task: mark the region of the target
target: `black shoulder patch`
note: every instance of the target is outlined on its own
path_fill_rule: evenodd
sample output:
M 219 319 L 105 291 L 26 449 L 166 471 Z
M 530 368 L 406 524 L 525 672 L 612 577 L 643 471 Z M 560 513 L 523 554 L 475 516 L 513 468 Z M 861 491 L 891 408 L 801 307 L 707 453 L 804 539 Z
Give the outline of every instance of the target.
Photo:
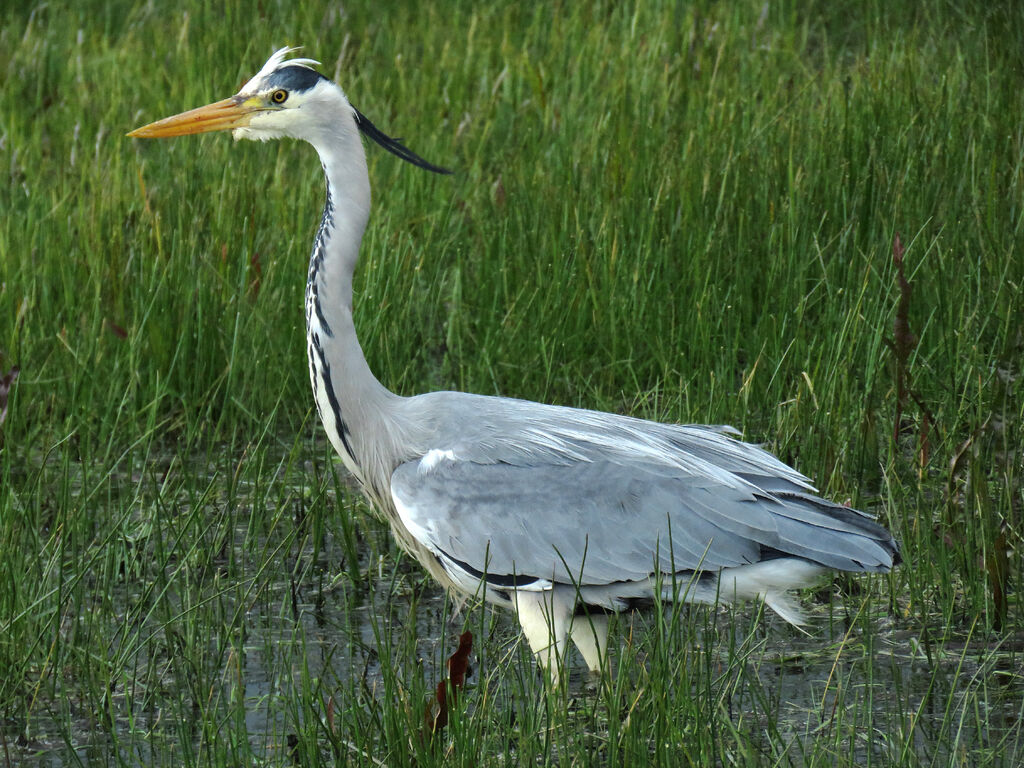
M 292 92 L 301 92 L 309 90 L 316 85 L 319 80 L 326 78 L 317 71 L 303 66 L 295 65 L 291 66 L 285 66 L 272 73 L 267 80 L 268 88 L 280 88 Z

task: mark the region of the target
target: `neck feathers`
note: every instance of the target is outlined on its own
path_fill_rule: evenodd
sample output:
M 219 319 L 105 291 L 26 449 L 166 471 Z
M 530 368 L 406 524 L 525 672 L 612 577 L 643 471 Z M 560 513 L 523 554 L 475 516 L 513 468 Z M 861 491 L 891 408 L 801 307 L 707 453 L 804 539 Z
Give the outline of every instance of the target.
M 365 484 L 372 481 L 375 469 L 368 466 L 373 460 L 362 447 L 380 443 L 388 432 L 388 417 L 396 397 L 380 384 L 370 370 L 356 336 L 352 308 L 352 282 L 362 236 L 368 219 L 370 196 L 369 182 L 363 146 L 350 108 L 345 104 L 321 135 L 311 142 L 319 153 L 326 178 L 326 202 L 310 258 L 306 292 L 307 349 L 311 381 L 319 414 L 329 438 L 351 472 Z

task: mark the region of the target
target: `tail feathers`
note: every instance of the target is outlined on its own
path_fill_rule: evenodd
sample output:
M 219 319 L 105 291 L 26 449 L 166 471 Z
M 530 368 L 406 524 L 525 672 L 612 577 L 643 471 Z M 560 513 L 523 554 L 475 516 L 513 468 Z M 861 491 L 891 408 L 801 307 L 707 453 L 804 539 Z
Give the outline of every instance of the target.
M 740 602 L 746 600 L 761 601 L 787 622 L 798 627 L 808 622 L 797 599 L 790 591 L 814 586 L 829 569 L 821 564 L 798 557 L 777 556 L 757 563 L 725 568 L 715 571 L 682 572 L 675 578 L 666 575 L 661 578 L 652 577 L 643 580 L 602 585 L 589 585 L 577 588 L 578 602 L 589 609 L 616 612 L 633 609 L 647 603 L 659 587 L 664 600 L 708 604 Z
M 764 593 L 764 603 L 787 622 L 795 626 L 799 627 L 808 623 L 806 616 L 796 599 L 789 593 L 782 591 L 772 591 Z
M 789 594 L 789 590 L 813 586 L 827 570 L 823 566 L 798 558 L 778 558 L 749 565 L 723 569 L 719 574 L 719 594 L 723 600 L 741 599 L 752 600 L 763 599 L 766 605 L 791 624 L 799 626 L 808 623 L 796 600 Z

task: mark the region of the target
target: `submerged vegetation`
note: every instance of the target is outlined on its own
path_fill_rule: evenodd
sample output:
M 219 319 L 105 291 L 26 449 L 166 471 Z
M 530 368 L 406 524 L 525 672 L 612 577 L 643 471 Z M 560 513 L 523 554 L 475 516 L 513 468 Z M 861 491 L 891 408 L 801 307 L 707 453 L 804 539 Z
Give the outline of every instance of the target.
M 1024 756 L 1024 621 L 1020 608 L 1024 449 L 1024 261 L 1020 249 L 1024 225 L 1024 12 L 1016 2 L 696 2 L 688 3 L 400 3 L 384 11 L 375 3 L 184 3 L 174 10 L 152 2 L 27 3 L 0 20 L 0 703 L 0 765 L 480 765 L 500 763 L 545 765 L 1019 765 Z M 902 540 L 905 564 L 888 577 L 840 578 L 805 596 L 813 619 L 807 637 L 751 606 L 732 611 L 665 606 L 619 621 L 612 677 L 589 686 L 577 668 L 563 691 L 546 691 L 511 619 L 470 603 L 460 611 L 405 557 L 352 489 L 320 432 L 308 387 L 302 308 L 307 253 L 323 201 L 316 155 L 299 143 L 235 144 L 222 135 L 149 144 L 122 137 L 136 125 L 228 95 L 281 44 L 301 45 L 376 124 L 456 175 L 439 179 L 368 147 L 375 201 L 356 285 L 357 323 L 370 365 L 385 384 L 404 395 L 443 387 L 603 409 L 663 420 L 733 424 L 814 479 L 824 493 L 876 514 Z M 473 632 L 467 680 L 445 709 L 446 726 L 423 738 L 446 665 L 464 631 Z

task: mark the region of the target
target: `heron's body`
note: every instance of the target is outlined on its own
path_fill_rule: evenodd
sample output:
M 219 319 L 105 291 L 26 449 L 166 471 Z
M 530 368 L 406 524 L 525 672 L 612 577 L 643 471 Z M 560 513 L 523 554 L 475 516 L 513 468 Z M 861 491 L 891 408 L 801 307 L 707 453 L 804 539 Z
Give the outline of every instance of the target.
M 352 314 L 352 279 L 370 207 L 370 189 L 361 132 L 413 163 L 440 172 L 377 130 L 350 105 L 339 87 L 311 69 L 307 60 L 285 60 L 283 49 L 233 98 L 141 128 L 133 135 L 158 136 L 231 129 L 237 138 L 295 137 L 310 142 L 319 154 L 327 181 L 327 200 L 310 261 L 305 301 L 310 375 L 318 411 L 331 442 L 375 508 L 389 523 L 398 542 L 446 587 L 515 609 L 529 642 L 545 664 L 553 665 L 571 635 L 592 669 L 600 668 L 606 641 L 604 614 L 629 608 L 659 593 L 667 598 L 703 602 L 759 597 L 789 621 L 801 621 L 785 591 L 812 583 L 824 570 L 887 571 L 898 561 L 898 546 L 889 533 L 866 515 L 817 497 L 809 480 L 758 447 L 735 440 L 723 428 L 662 424 L 614 414 L 454 392 L 436 392 L 403 399 L 387 390 L 370 372 L 357 338 Z

